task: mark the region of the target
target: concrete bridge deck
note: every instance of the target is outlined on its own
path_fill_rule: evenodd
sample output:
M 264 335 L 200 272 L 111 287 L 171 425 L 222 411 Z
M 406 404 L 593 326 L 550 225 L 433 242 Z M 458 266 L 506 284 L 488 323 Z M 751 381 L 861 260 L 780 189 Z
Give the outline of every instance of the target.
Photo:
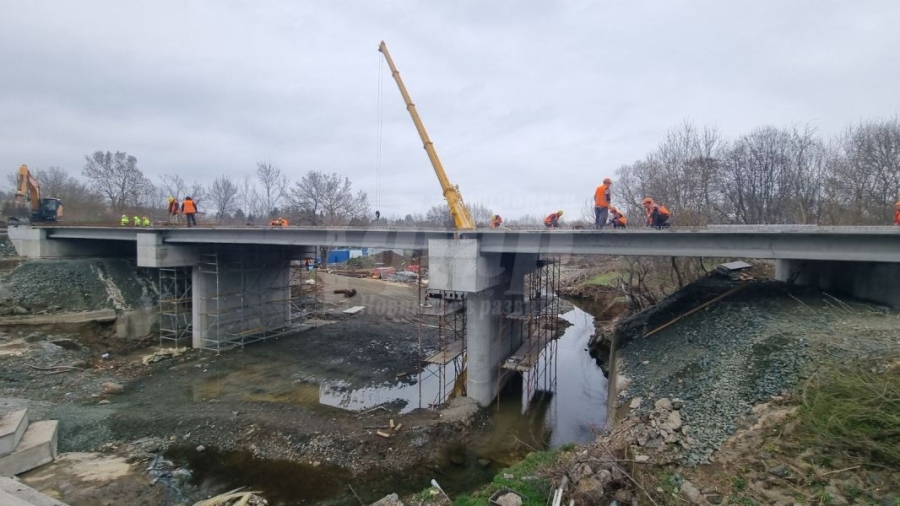
M 151 228 L 70 226 L 10 227 L 10 238 L 22 237 L 30 232 L 35 239 L 58 241 L 129 241 L 137 243 L 140 235 L 156 235 L 163 244 L 233 244 L 287 246 L 365 247 L 413 249 L 427 249 L 429 240 L 468 239 L 477 240 L 481 253 L 582 254 L 656 256 L 720 257 L 886 262 L 900 262 L 900 227 L 827 227 L 788 225 L 756 226 L 718 226 L 656 230 L 641 228 L 621 230 L 494 230 L 456 231 L 444 229 L 406 229 L 330 227 L 292 227 L 284 229 L 245 227 Z

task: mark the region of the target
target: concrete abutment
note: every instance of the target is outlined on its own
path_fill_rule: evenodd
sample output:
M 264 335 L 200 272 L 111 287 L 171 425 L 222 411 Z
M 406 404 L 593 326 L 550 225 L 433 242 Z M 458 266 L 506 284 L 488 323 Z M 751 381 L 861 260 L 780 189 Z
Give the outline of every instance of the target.
M 783 281 L 848 295 L 859 299 L 878 303 L 893 307 L 900 307 L 900 264 L 883 262 L 822 261 L 812 260 L 776 260 L 776 279 Z

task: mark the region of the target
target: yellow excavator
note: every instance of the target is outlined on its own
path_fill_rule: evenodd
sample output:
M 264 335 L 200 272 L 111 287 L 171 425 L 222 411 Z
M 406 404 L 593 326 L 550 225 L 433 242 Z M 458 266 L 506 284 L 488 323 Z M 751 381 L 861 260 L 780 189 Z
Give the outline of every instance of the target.
M 38 222 L 57 221 L 62 218 L 63 209 L 60 199 L 54 198 L 42 197 L 39 183 L 31 174 L 26 165 L 20 165 L 17 176 L 17 188 L 14 200 L 5 203 L 3 207 L 3 213 L 9 222 L 29 221 L 33 223 Z
M 384 56 L 396 82 L 421 139 L 438 178 L 455 224 L 456 229 L 463 230 L 475 229 L 476 225 L 468 209 L 465 204 L 457 186 L 451 184 L 445 172 L 432 143 L 417 112 L 416 108 L 407 91 L 383 40 L 379 46 L 379 50 Z

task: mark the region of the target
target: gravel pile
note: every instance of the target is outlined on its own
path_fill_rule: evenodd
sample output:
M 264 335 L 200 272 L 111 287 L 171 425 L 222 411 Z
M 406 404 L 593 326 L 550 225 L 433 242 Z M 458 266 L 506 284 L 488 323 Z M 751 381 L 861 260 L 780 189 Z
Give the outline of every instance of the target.
M 797 303 L 787 294 L 784 285 L 773 283 L 754 283 L 735 294 L 649 337 L 634 339 L 618 352 L 619 372 L 631 381 L 622 397 L 628 398 L 639 397 L 649 400 L 636 409 L 638 416 L 645 416 L 656 398 L 679 398 L 685 403 L 680 413 L 693 441 L 682 451 L 683 461 L 691 466 L 703 463 L 736 428 L 737 419 L 748 414 L 754 404 L 784 392 L 796 384 L 804 365 L 810 358 L 806 337 L 809 333 L 826 331 L 827 323 L 819 318 L 797 319 Z M 783 325 L 788 318 L 791 325 Z
M 23 263 L 10 274 L 4 283 L 7 294 L 28 308 L 41 308 L 58 307 L 65 311 L 87 311 L 111 308 L 121 310 L 152 306 L 155 302 L 155 291 L 154 282 L 145 271 L 137 270 L 130 261 L 119 259 L 68 259 L 30 261 Z

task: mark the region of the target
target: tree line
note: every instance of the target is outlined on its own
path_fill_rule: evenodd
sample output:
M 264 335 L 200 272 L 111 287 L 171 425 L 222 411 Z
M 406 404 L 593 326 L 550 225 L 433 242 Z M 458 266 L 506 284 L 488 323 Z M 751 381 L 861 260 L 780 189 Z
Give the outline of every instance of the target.
M 862 121 L 827 139 L 810 127 L 761 127 L 730 141 L 713 127 L 698 128 L 688 121 L 668 132 L 660 144 L 639 160 L 617 169 L 613 189 L 613 204 L 626 211 L 633 225 L 642 225 L 641 200 L 648 195 L 671 209 L 675 226 L 702 226 L 710 224 L 774 224 L 883 225 L 892 223 L 894 204 L 900 196 L 900 121 L 895 119 Z M 207 219 L 226 224 L 263 224 L 275 217 L 287 217 L 292 224 L 316 226 L 363 226 L 376 224 L 415 227 L 453 227 L 447 204 L 435 205 L 423 213 L 376 218 L 366 192 L 354 189 L 348 176 L 311 170 L 295 181 L 271 162 L 258 162 L 254 170 L 238 178 L 223 174 L 207 185 L 197 182 L 187 183 L 180 174 L 162 174 L 155 183 L 138 168 L 137 158 L 125 152 L 98 151 L 86 156 L 79 176 L 57 166 L 33 169 L 44 195 L 62 199 L 66 221 L 110 221 L 123 214 L 142 213 L 160 220 L 164 216 L 167 198 L 192 196 Z M 487 226 L 494 211 L 481 203 L 467 203 L 473 218 L 481 226 Z M 529 216 L 503 220 L 508 226 L 541 226 L 543 216 Z M 582 205 L 580 224 L 593 223 L 593 201 L 587 195 Z M 15 188 L 15 174 L 11 174 L 9 188 Z M 576 211 L 569 224 L 579 224 Z
M 830 138 L 823 138 L 811 127 L 776 128 L 772 126 L 760 127 L 730 142 L 713 127 L 699 128 L 688 122 L 668 132 L 664 140 L 643 158 L 618 169 L 614 187 L 614 205 L 625 208 L 639 220 L 642 216 L 640 201 L 648 195 L 670 208 L 676 226 L 700 226 L 711 224 L 807 224 L 830 225 L 887 225 L 892 223 L 895 202 L 900 198 L 900 122 L 895 118 L 887 120 L 871 120 L 852 125 Z

